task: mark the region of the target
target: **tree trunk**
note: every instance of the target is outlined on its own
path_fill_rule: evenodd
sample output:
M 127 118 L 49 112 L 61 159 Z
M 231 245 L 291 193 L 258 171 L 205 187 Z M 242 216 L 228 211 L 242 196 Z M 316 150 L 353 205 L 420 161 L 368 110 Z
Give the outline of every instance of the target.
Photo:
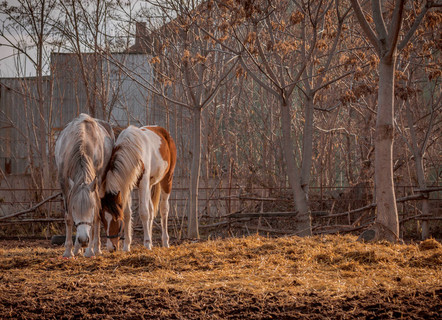
M 294 149 L 291 137 L 291 122 L 290 105 L 285 101 L 280 105 L 281 113 L 282 137 L 284 157 L 286 162 L 288 178 L 293 194 L 295 207 L 298 212 L 297 217 L 297 234 L 301 236 L 311 236 L 311 222 L 310 213 L 308 207 L 307 198 L 301 184 L 301 175 L 297 166 L 294 154 Z
M 51 181 L 49 171 L 49 159 L 47 151 L 47 133 L 46 129 L 48 124 L 46 122 L 47 115 L 45 111 L 45 107 L 46 103 L 43 94 L 43 80 L 39 78 L 38 83 L 39 90 L 39 119 L 38 123 L 39 141 L 40 157 L 41 183 L 41 188 L 45 189 L 50 186 Z M 43 190 L 41 197 L 45 197 L 48 195 Z
M 426 184 L 424 171 L 423 166 L 423 156 L 419 153 L 417 157 L 415 155 L 415 163 L 417 174 L 419 186 L 420 189 L 424 189 L 426 188 Z M 421 235 L 423 240 L 429 238 L 429 229 L 428 220 L 422 220 L 422 224 L 421 226 L 422 230 Z M 427 198 L 426 198 L 422 200 L 422 215 L 427 216 L 429 215 L 429 202 Z
M 37 84 L 38 118 L 38 122 L 36 123 L 38 132 L 38 142 L 40 157 L 39 161 L 41 178 L 40 176 L 41 189 L 46 189 L 50 184 L 49 165 L 49 161 L 47 151 L 47 130 L 46 132 L 47 125 L 46 123 L 47 115 L 45 111 L 45 93 L 43 74 L 43 48 L 44 44 L 43 37 L 44 27 L 43 23 L 44 19 L 43 12 L 44 14 L 44 3 L 43 1 L 41 10 L 40 25 L 37 47 L 37 62 L 36 66 Z M 41 196 L 43 199 L 46 195 L 43 190 Z
M 418 147 L 417 137 L 414 125 L 413 116 L 408 103 L 406 106 L 406 113 L 408 126 L 410 131 L 411 141 L 410 147 L 414 157 L 414 161 L 418 183 L 420 189 L 424 189 L 427 187 L 426 184 L 425 173 L 423 163 L 423 155 L 426 150 L 420 150 L 419 145 Z M 429 233 L 428 220 L 422 220 L 422 239 L 424 240 L 429 237 Z M 422 215 L 429 215 L 429 202 L 427 198 L 422 201 Z M 425 142 L 422 144 L 425 145 Z
M 314 105 L 313 101 L 314 97 L 309 95 L 306 99 L 305 114 L 305 118 L 303 134 L 303 148 L 301 168 L 301 185 L 308 199 L 309 184 L 311 174 L 313 151 L 313 127 Z
M 379 78 L 378 107 L 376 123 L 375 144 L 375 190 L 377 205 L 377 216 L 376 221 L 394 234 L 399 238 L 399 223 L 394 189 L 393 172 L 393 131 L 394 101 L 394 75 L 395 57 L 391 58 L 382 58 L 379 67 Z
M 199 239 L 198 216 L 198 192 L 200 171 L 201 159 L 201 115 L 202 109 L 199 107 L 195 107 L 193 111 L 193 135 L 192 156 L 192 160 L 190 178 L 190 205 L 188 215 L 188 232 L 187 234 L 188 238 L 195 238 Z
M 376 122 L 375 145 L 375 193 L 377 205 L 377 215 L 375 227 L 378 231 L 375 238 L 396 242 L 400 241 L 398 215 L 395 199 L 393 173 L 394 103 L 394 86 L 395 66 L 397 50 L 404 48 L 413 35 L 428 10 L 432 5 L 431 1 L 426 2 L 413 24 L 399 43 L 398 42 L 404 14 L 405 0 L 392 1 L 394 8 L 388 28 L 385 20 L 383 7 L 388 5 L 378 0 L 372 0 L 372 19 L 375 25 L 375 32 L 368 22 L 358 0 L 351 0 L 352 7 L 363 31 L 377 52 L 380 59 L 379 69 L 378 109 Z

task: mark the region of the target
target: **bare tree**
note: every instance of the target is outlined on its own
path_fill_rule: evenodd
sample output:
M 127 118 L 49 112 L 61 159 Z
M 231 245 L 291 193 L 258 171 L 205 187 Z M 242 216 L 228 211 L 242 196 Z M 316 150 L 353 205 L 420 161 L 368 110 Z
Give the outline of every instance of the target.
M 413 184 L 417 182 L 419 189 L 423 190 L 427 189 L 428 185 L 435 182 L 429 179 L 431 168 L 428 164 L 440 136 L 437 132 L 440 130 L 442 99 L 440 84 L 441 72 L 436 66 L 436 61 L 439 49 L 435 40 L 440 32 L 440 27 L 437 23 L 437 12 L 429 12 L 416 32 L 420 34 L 420 38 L 415 40 L 413 45 L 407 45 L 402 51 L 402 58 L 398 63 L 395 93 L 398 103 L 396 121 L 396 127 L 406 146 L 411 152 L 415 170 L 410 179 Z M 430 204 L 427 196 L 421 201 L 422 207 L 422 216 L 427 218 L 430 214 Z M 430 233 L 428 220 L 422 220 L 422 239 L 429 238 Z M 401 157 L 408 160 L 405 154 Z
M 313 57 L 320 55 L 328 57 L 323 59 L 324 64 L 321 72 L 327 72 L 330 67 L 333 55 L 337 46 L 337 41 L 329 47 L 328 53 L 318 54 L 318 33 L 323 32 L 319 28 L 324 26 L 326 17 L 335 2 L 331 1 L 316 2 L 312 1 L 262 1 L 240 2 L 241 10 L 231 10 L 228 3 L 220 1 L 217 3 L 225 23 L 229 23 L 231 28 L 230 35 L 236 42 L 233 47 L 218 39 L 222 46 L 241 56 L 240 62 L 243 69 L 255 82 L 278 101 L 282 136 L 282 145 L 289 183 L 292 190 L 295 206 L 298 212 L 297 219 L 297 234 L 302 235 L 311 235 L 310 215 L 308 205 L 308 186 L 312 161 L 313 109 L 313 99 L 318 91 L 342 77 L 343 76 L 331 77 L 328 81 L 319 80 L 313 66 Z M 294 144 L 298 137 L 293 137 L 292 123 L 296 88 L 301 84 L 303 75 L 305 79 L 304 84 L 307 104 L 304 108 L 304 128 L 302 132 L 302 155 L 297 158 Z M 338 33 L 346 13 L 341 17 L 337 1 Z M 324 44 L 323 38 L 320 43 Z
M 378 103 L 376 126 L 375 153 L 375 190 L 377 206 L 377 216 L 376 221 L 380 227 L 377 234 L 377 238 L 395 241 L 399 238 L 399 224 L 393 178 L 393 135 L 394 129 L 393 125 L 394 111 L 394 75 L 396 67 L 397 50 L 403 48 L 411 38 L 428 10 L 432 6 L 432 2 L 427 2 L 421 9 L 413 24 L 405 35 L 400 39 L 404 13 L 405 0 L 394 1 L 394 8 L 390 18 L 390 22 L 386 25 L 387 14 L 382 14 L 389 10 L 382 10 L 381 2 L 377 0 L 371 0 L 374 30 L 368 21 L 358 0 L 350 0 L 357 18 L 368 40 L 374 48 L 380 60 L 379 67 L 379 80 Z
M 204 4 L 198 5 L 192 2 L 172 1 L 151 1 L 163 18 L 163 25 L 152 32 L 153 43 L 152 52 L 154 56 L 152 62 L 154 66 L 156 81 L 150 88 L 153 93 L 169 102 L 186 109 L 190 112 L 192 123 L 191 149 L 192 159 L 190 171 L 189 196 L 190 202 L 188 216 L 188 228 L 187 237 L 192 238 L 199 238 L 198 215 L 198 195 L 201 165 L 202 125 L 202 113 L 214 100 L 223 84 L 234 67 L 237 60 L 232 58 L 232 54 L 220 52 L 216 47 L 216 43 L 209 41 L 199 26 L 203 26 L 207 29 L 212 29 L 214 26 L 210 11 Z
M 30 61 L 35 69 L 35 81 L 23 79 L 23 96 L 25 100 L 24 106 L 30 107 L 23 114 L 27 116 L 26 124 L 29 126 L 27 130 L 28 148 L 32 154 L 38 154 L 37 161 L 30 169 L 33 180 L 38 188 L 44 188 L 51 185 L 50 162 L 51 156 L 48 152 L 51 143 L 49 133 L 50 113 L 47 109 L 51 107 L 51 84 L 44 77 L 49 65 L 48 45 L 55 39 L 51 38 L 53 31 L 52 24 L 53 16 L 57 1 L 51 0 L 18 0 L 16 5 L 5 2 L 1 4 L 0 13 L 6 16 L 0 35 L 6 43 L 10 47 Z M 31 108 L 36 101 L 37 113 Z M 35 50 L 35 55 L 30 52 Z
M 57 25 L 58 29 L 66 43 L 66 50 L 74 53 L 77 59 L 86 99 L 86 107 L 90 115 L 94 117 L 105 117 L 107 113 L 106 107 L 108 95 L 106 83 L 106 79 L 103 76 L 103 62 L 102 55 L 108 51 L 106 47 L 106 36 L 107 19 L 111 19 L 113 13 L 115 9 L 114 1 L 110 0 L 100 0 L 92 3 L 77 1 L 60 1 L 60 9 L 62 18 Z
M 304 37 L 313 32 L 320 34 L 315 36 L 318 40 L 317 48 L 312 54 L 304 70 L 303 91 L 305 97 L 304 116 L 303 145 L 301 167 L 301 183 L 306 194 L 308 195 L 308 188 L 310 180 L 313 156 L 313 146 L 314 114 L 316 98 L 325 88 L 346 77 L 353 73 L 353 70 L 343 71 L 340 65 L 338 52 L 340 48 L 342 29 L 350 8 L 343 9 L 340 0 L 323 2 L 323 7 L 315 8 L 316 20 L 313 20 L 311 30 L 308 30 L 308 25 L 305 20 L 301 23 Z M 313 9 L 309 2 L 297 1 L 293 1 L 300 9 L 304 14 Z M 308 42 L 304 41 L 301 50 L 303 59 L 307 60 L 307 50 Z M 334 6 L 333 10 L 330 6 Z

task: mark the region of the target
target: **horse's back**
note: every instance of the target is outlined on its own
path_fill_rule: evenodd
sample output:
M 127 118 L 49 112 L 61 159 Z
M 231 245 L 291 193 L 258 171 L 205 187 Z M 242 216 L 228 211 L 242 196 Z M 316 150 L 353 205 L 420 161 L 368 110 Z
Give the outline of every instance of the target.
M 69 165 L 69 163 L 78 159 L 79 153 L 83 156 L 89 157 L 93 162 L 98 175 L 102 176 L 110 159 L 114 142 L 114 137 L 112 129 L 109 124 L 101 120 L 93 118 L 86 114 L 82 113 L 76 118 L 67 124 L 60 134 L 55 147 L 55 155 L 56 163 L 59 175 L 68 176 L 66 169 Z
M 171 192 L 173 176 L 174 171 L 176 163 L 176 159 L 177 155 L 175 142 L 168 131 L 162 127 L 158 126 L 147 126 L 140 129 L 146 133 L 151 132 L 157 135 L 161 139 L 161 143 L 158 149 L 160 155 L 163 160 L 167 162 L 167 167 L 164 175 L 161 180 L 161 186 L 164 192 L 169 193 Z
M 65 125 L 58 138 L 56 142 L 55 151 L 56 156 L 66 152 L 67 150 L 71 148 L 70 140 L 74 141 L 75 139 L 74 137 L 77 135 L 80 129 L 79 126 L 82 124 L 89 123 L 95 120 L 87 114 L 81 113 L 80 115 Z
M 103 134 L 102 143 L 104 148 L 103 151 L 103 166 L 101 167 L 100 174 L 104 175 L 105 173 L 105 169 L 110 160 L 115 142 L 115 138 L 113 130 L 109 123 L 99 119 L 95 119 L 101 131 L 102 136 Z
M 173 172 L 174 169 L 176 164 L 176 160 L 177 154 L 175 142 L 168 131 L 162 127 L 158 126 L 147 126 L 143 128 L 145 128 L 153 132 L 159 136 L 161 138 L 162 142 L 160 151 L 163 157 L 168 161 L 170 166 L 170 170 Z
M 102 127 L 109 137 L 110 138 L 113 140 L 115 140 L 115 137 L 114 132 L 110 124 L 107 122 L 100 119 L 96 119 L 97 123 L 102 126 Z
M 144 167 L 153 178 L 152 183 L 156 183 L 161 182 L 163 190 L 168 193 L 170 193 L 174 170 L 176 162 L 176 147 L 173 139 L 167 130 L 159 126 L 150 126 L 136 127 L 131 125 L 122 131 L 117 139 L 116 146 L 124 148 L 124 145 L 131 145 L 132 148 L 135 144 L 139 148 Z

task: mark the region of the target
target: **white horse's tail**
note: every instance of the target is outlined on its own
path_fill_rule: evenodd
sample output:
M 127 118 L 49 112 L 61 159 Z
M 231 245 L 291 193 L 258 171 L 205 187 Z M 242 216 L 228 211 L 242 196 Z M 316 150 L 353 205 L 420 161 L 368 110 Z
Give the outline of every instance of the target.
M 151 194 L 151 198 L 152 200 L 154 213 L 154 217 L 156 217 L 158 210 L 160 200 L 161 190 L 161 185 L 162 184 L 158 183 L 153 186 L 152 185 Z

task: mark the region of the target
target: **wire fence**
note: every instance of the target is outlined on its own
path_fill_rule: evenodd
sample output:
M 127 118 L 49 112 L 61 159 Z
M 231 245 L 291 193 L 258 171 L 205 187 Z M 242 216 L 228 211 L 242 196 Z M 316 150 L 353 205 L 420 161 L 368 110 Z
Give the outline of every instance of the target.
M 251 225 L 257 226 L 251 222 L 255 213 L 261 229 L 278 233 L 285 233 L 290 226 L 288 219 L 296 215 L 291 191 L 287 188 L 239 187 L 222 187 L 216 186 L 199 188 L 198 198 L 200 223 L 202 227 L 217 227 L 228 224 L 230 227 L 235 221 L 243 224 L 245 220 Z M 0 236 L 40 236 L 49 237 L 54 234 L 64 233 L 64 209 L 62 199 L 59 188 L 40 190 L 29 188 L 0 188 Z M 368 185 L 349 187 L 311 187 L 309 191 L 309 202 L 314 230 L 326 233 L 330 230 L 335 231 L 337 226 L 343 225 L 352 226 L 356 230 L 374 219 L 374 207 L 369 207 L 373 204 L 372 187 Z M 413 200 L 413 195 L 420 195 L 417 186 L 396 186 L 396 199 L 411 199 L 398 203 L 399 220 L 403 222 L 411 221 L 415 224 L 424 219 L 435 221 L 436 232 L 442 228 L 442 191 L 431 192 L 428 199 L 431 216 L 421 217 L 421 202 L 419 197 Z M 182 234 L 186 224 L 189 195 L 188 187 L 175 187 L 171 195 L 170 202 L 169 225 L 177 235 Z M 138 193 L 136 189 L 133 193 L 133 202 L 134 222 L 135 229 L 139 229 L 141 225 L 138 217 Z M 275 217 L 281 217 L 282 226 L 274 224 Z M 45 201 L 35 200 L 37 195 L 46 195 Z M 276 213 L 273 218 L 264 217 L 262 213 Z M 412 229 L 418 229 L 420 225 L 413 225 Z M 244 213 L 250 214 L 246 219 Z M 359 208 L 365 209 L 358 212 Z M 261 227 L 266 224 L 267 228 Z

